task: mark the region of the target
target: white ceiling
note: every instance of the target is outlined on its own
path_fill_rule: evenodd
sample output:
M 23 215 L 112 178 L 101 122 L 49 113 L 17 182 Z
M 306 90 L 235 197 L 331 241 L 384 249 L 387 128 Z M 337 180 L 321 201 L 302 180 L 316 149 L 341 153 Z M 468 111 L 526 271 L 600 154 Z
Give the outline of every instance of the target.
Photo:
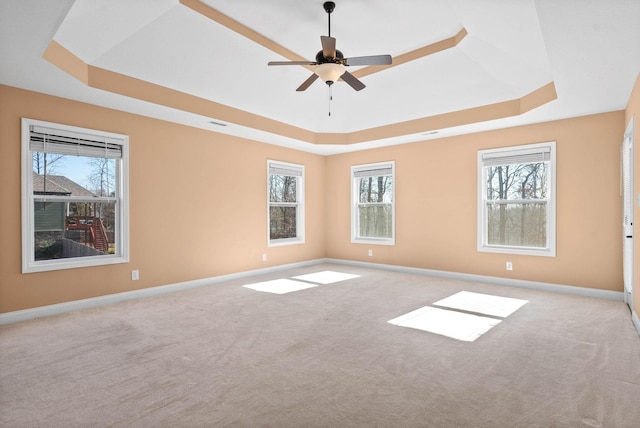
M 342 82 L 335 83 L 330 106 L 328 87 L 318 80 L 305 92 L 294 91 L 312 72 L 300 66 L 268 67 L 267 61 L 288 59 L 175 0 L 3 0 L 0 4 L 0 83 L 198 127 L 322 154 L 336 153 L 624 109 L 640 68 L 640 0 L 337 0 L 331 19 L 331 34 L 346 57 L 389 53 L 394 57 L 451 37 L 465 29 L 468 35 L 455 47 L 362 77 L 367 87 L 358 93 Z M 522 98 L 551 81 L 555 86 L 557 99 L 518 116 L 403 135 L 401 131 L 388 138 L 348 145 L 315 144 L 260 129 L 249 122 L 231 123 L 222 128 L 208 122 L 220 120 L 89 87 L 42 58 L 42 54 L 53 39 L 87 64 L 149 82 L 316 133 L 350 133 Z M 320 47 L 320 35 L 327 35 L 327 16 L 322 7 L 323 0 L 201 0 L 205 4 L 302 57 L 313 60 Z

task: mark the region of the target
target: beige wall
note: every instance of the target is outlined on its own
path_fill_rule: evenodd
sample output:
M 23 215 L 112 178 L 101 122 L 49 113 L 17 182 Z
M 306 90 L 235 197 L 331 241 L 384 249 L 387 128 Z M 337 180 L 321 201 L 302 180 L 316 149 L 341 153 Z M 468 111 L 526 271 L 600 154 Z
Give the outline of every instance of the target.
M 640 196 L 640 100 L 640 73 L 639 73 L 626 108 L 625 121 L 625 130 L 632 117 L 635 117 L 634 122 L 634 190 L 635 194 L 634 201 L 637 201 Z M 634 308 L 637 315 L 640 316 L 640 240 L 636 231 L 638 228 L 636 225 L 640 224 L 640 208 L 637 203 L 634 203 L 634 236 L 637 236 L 634 240 Z
M 327 257 L 545 282 L 621 291 L 623 287 L 621 249 L 620 145 L 623 133 L 624 111 L 610 113 L 495 131 L 377 149 L 328 157 L 326 164 L 326 188 L 328 192 L 325 205 Z M 476 240 L 477 222 L 477 151 L 481 149 L 542 142 L 557 141 L 557 257 L 549 257 L 478 253 Z M 396 160 L 396 246 L 373 246 L 350 243 L 350 190 L 348 185 L 351 164 Z M 505 261 L 513 261 L 513 271 L 505 271 Z M 373 258 L 367 255 L 368 248 L 373 248 Z
M 0 312 L 10 311 L 324 257 L 373 262 L 622 291 L 622 255 L 620 241 L 621 202 L 619 148 L 626 118 L 623 111 L 541 124 L 325 157 L 255 142 L 0 85 L 0 181 L 2 188 L 0 219 Z M 125 264 L 21 275 L 20 206 L 20 117 L 25 117 L 130 135 L 131 263 Z M 557 257 L 512 256 L 476 252 L 476 154 L 479 149 L 540 142 L 557 140 Z M 390 160 L 396 160 L 396 246 L 370 246 L 350 243 L 350 165 Z M 306 165 L 306 244 L 268 248 L 266 241 L 266 163 L 267 158 Z M 639 110 L 638 84 L 626 113 Z M 130 281 L 131 269 L 140 269 L 140 281 Z M 514 263 L 514 271 L 504 270 L 507 259 Z M 268 253 L 268 262 L 262 262 L 261 254 Z M 374 250 L 373 258 L 366 255 L 369 248 Z
M 320 258 L 325 256 L 324 225 L 324 157 L 233 137 L 0 85 L 0 185 L 2 189 L 0 217 L 0 312 L 5 312 L 149 287 Z M 20 117 L 24 117 L 125 134 L 130 136 L 130 263 L 21 275 Z M 267 248 L 266 187 L 266 159 L 305 164 L 306 172 L 306 244 Z M 131 281 L 131 269 L 140 270 L 140 281 Z M 267 263 L 262 261 L 262 253 L 268 253 Z

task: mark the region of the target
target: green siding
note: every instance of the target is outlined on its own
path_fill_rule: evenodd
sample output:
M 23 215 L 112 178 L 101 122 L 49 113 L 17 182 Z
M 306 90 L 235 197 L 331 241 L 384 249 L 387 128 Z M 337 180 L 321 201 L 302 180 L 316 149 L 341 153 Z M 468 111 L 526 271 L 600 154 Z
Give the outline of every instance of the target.
M 34 223 L 36 232 L 41 231 L 63 231 L 65 228 L 65 202 L 35 202 L 34 210 L 35 214 Z

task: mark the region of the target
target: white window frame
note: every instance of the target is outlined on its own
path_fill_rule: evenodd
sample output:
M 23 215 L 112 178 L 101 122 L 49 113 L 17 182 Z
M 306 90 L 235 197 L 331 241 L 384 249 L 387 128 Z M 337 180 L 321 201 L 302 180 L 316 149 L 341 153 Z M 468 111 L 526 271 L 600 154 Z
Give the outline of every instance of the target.
M 556 141 L 549 142 L 482 150 L 478 151 L 478 174 L 477 179 L 478 183 L 477 232 L 477 251 L 483 252 L 530 255 L 555 257 L 556 253 Z M 545 247 L 535 247 L 492 245 L 488 244 L 487 215 L 487 185 L 486 166 L 493 161 L 493 166 L 504 161 L 508 165 L 514 158 L 522 161 L 514 163 L 533 163 L 538 162 L 542 159 L 547 159 L 548 163 L 547 173 L 548 177 L 547 198 L 542 200 L 546 201 L 547 208 L 546 225 L 546 233 L 547 241 Z M 512 203 L 526 202 L 513 200 Z
M 88 267 L 121 263 L 127 263 L 129 259 L 129 228 L 128 159 L 128 136 L 124 135 L 88 129 L 25 118 L 22 118 L 22 147 L 21 151 L 22 183 L 22 273 L 28 273 Z M 30 147 L 30 135 L 32 127 L 41 128 L 52 134 L 68 136 L 74 136 L 82 134 L 98 141 L 121 146 L 122 157 L 116 163 L 117 167 L 116 176 L 116 197 L 108 198 L 116 203 L 116 246 L 114 254 L 36 261 L 34 253 L 34 232 L 35 228 L 34 219 L 34 201 L 43 197 L 33 194 L 33 151 Z M 46 196 L 47 199 L 54 200 L 56 196 Z
M 267 183 L 266 187 L 267 199 L 267 237 L 268 247 L 301 244 L 305 244 L 305 205 L 304 201 L 305 193 L 305 169 L 304 165 L 297 164 L 273 160 L 267 160 Z M 296 238 L 291 238 L 271 239 L 270 228 L 271 219 L 270 214 L 272 206 L 296 206 Z M 272 175 L 283 175 L 296 177 L 296 203 L 274 203 L 270 201 L 270 182 L 269 177 Z
M 396 199 L 395 160 L 375 163 L 365 164 L 351 166 L 351 242 L 373 245 L 395 245 L 395 226 L 396 212 L 395 214 Z M 359 174 L 371 174 L 370 176 L 390 175 L 392 179 L 391 196 L 391 208 L 392 212 L 391 229 L 391 238 L 359 237 L 359 221 L 358 210 L 360 205 L 372 205 L 359 203 L 359 188 L 358 183 L 360 178 L 365 177 Z M 391 174 L 379 172 L 391 169 Z

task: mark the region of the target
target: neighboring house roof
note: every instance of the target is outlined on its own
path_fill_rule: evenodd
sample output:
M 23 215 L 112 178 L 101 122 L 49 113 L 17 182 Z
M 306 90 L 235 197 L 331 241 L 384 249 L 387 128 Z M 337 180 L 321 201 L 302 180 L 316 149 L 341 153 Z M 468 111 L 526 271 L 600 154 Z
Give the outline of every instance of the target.
M 56 175 L 41 175 L 34 172 L 33 175 L 33 190 L 35 194 L 74 196 L 95 197 L 96 195 L 80 185 L 64 176 Z

